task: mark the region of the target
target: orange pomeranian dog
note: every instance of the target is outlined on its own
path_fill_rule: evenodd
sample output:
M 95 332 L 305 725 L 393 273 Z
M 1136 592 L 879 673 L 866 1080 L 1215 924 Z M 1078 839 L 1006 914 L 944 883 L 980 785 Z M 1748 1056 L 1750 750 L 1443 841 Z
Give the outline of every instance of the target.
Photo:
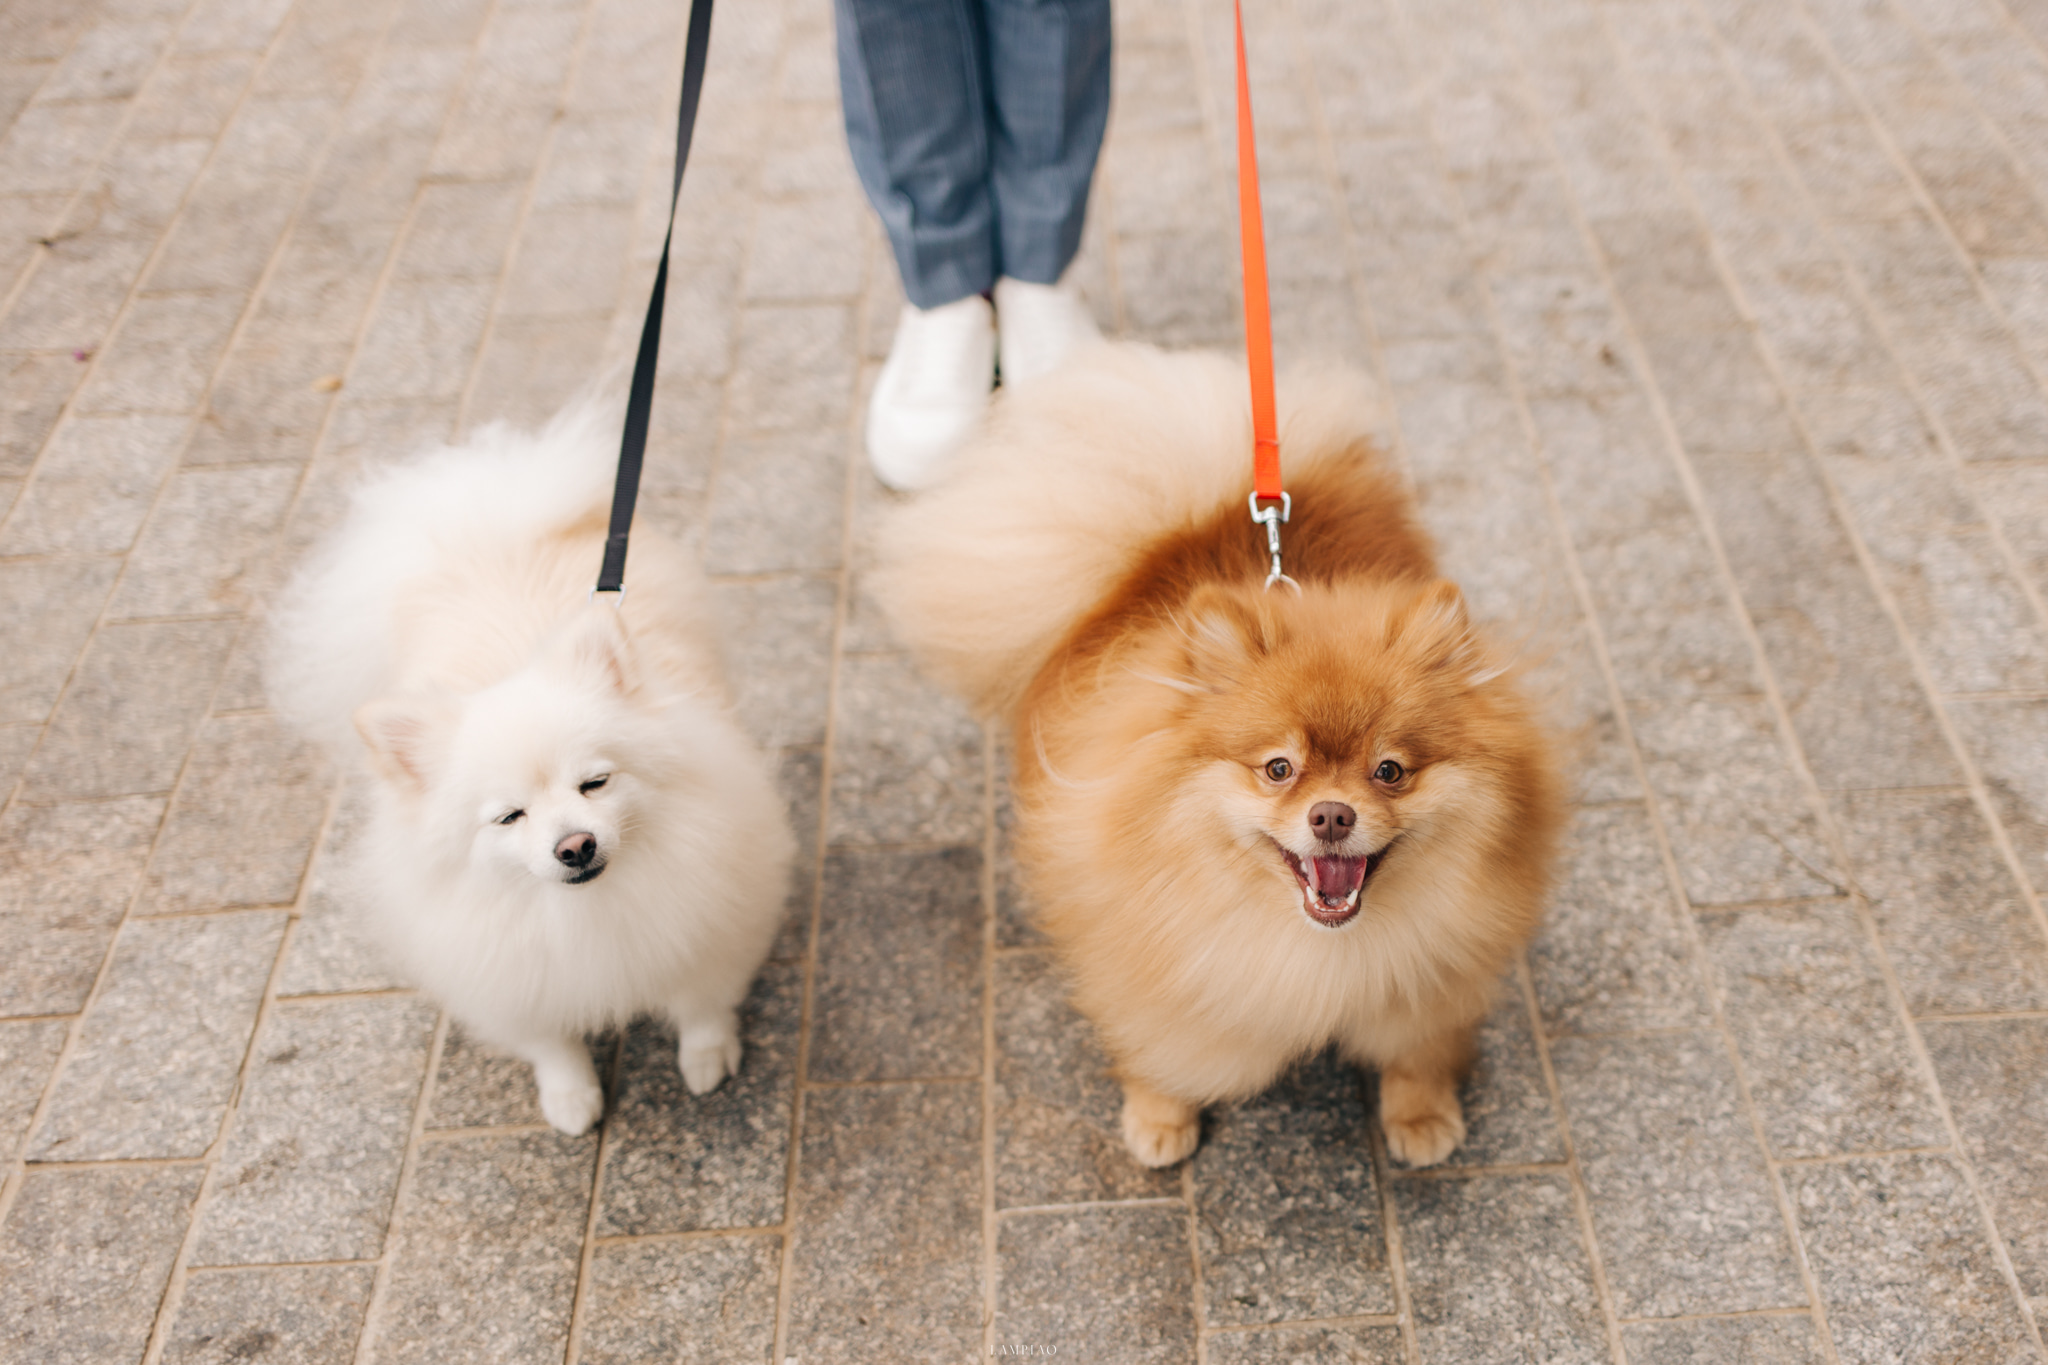
M 1415 1166 L 1442 1161 L 1465 1136 L 1457 1090 L 1496 984 L 1539 923 L 1564 803 L 1551 748 L 1500 659 L 1472 632 L 1458 588 L 1436 577 L 1431 547 L 1401 486 L 1378 462 L 1370 430 L 1376 407 L 1363 380 L 1332 372 L 1281 386 L 1280 440 L 1292 502 L 1285 563 L 1300 589 L 1265 585 L 1264 537 L 1249 520 L 1251 430 L 1244 370 L 1218 357 L 1109 345 L 1001 398 L 988 428 L 937 488 L 894 516 L 881 535 L 878 590 L 897 629 L 941 680 L 1014 726 L 1021 863 L 1080 1010 L 1094 1021 L 1124 1089 L 1122 1135 L 1140 1163 L 1169 1166 L 1198 1146 L 1201 1106 L 1262 1091 L 1290 1064 L 1331 1044 L 1380 1075 L 1380 1119 L 1393 1157 Z

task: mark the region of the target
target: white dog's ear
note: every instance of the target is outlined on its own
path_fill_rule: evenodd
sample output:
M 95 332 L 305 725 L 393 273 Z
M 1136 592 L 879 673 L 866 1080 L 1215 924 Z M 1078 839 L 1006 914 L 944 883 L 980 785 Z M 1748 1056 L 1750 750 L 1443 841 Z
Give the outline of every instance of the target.
M 629 696 L 639 689 L 640 680 L 632 649 L 616 607 L 594 604 L 570 621 L 560 637 L 558 655 L 576 674 L 620 695 Z
M 453 718 L 447 705 L 428 698 L 396 696 L 373 700 L 359 707 L 352 718 L 367 747 L 376 773 L 395 785 L 415 791 L 425 788 L 431 772 L 437 736 L 445 733 Z
M 1218 690 L 1235 682 L 1254 661 L 1270 652 L 1274 644 L 1273 624 L 1257 604 L 1247 601 L 1243 595 L 1214 584 L 1205 584 L 1190 595 L 1179 620 L 1187 641 L 1186 669 L 1192 677 Z

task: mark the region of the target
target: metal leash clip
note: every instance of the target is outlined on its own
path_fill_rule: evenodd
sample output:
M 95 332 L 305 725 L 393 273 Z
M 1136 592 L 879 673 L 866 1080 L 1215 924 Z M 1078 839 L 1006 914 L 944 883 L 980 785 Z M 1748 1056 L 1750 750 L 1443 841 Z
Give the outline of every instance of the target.
M 1265 581 L 1264 588 L 1269 591 L 1275 582 L 1284 582 L 1299 594 L 1301 585 L 1282 571 L 1280 524 L 1288 521 L 1291 513 L 1291 495 L 1283 491 L 1278 505 L 1261 508 L 1259 495 L 1254 491 L 1248 501 L 1252 521 L 1265 525 L 1267 535 L 1268 551 L 1271 557 L 1271 570 Z

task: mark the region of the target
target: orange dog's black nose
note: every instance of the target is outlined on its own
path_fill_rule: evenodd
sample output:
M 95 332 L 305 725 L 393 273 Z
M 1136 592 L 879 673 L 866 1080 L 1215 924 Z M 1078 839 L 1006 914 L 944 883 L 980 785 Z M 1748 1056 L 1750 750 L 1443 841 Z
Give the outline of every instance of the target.
M 562 864 L 573 869 L 581 869 L 589 866 L 595 856 L 597 845 L 593 835 L 587 832 L 577 832 L 564 837 L 556 846 L 555 855 Z
M 1345 803 L 1326 801 L 1317 803 L 1311 808 L 1308 818 L 1312 831 L 1318 839 L 1333 843 L 1341 842 L 1349 836 L 1356 822 L 1356 811 Z

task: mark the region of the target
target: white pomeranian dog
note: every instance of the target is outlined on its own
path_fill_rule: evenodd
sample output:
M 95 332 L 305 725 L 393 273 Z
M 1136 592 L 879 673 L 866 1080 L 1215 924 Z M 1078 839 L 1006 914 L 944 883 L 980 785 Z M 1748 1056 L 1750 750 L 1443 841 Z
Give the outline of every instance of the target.
M 582 1133 L 601 1117 L 605 1098 L 582 1035 L 644 1012 L 667 1013 L 680 1033 L 679 1068 L 692 1093 L 709 1092 L 741 1062 L 736 1012 L 778 929 L 795 844 L 766 761 L 737 725 L 723 681 L 705 582 L 677 545 L 636 528 L 623 598 L 591 596 L 605 535 L 617 441 L 595 405 L 581 404 L 533 435 L 498 426 L 366 480 L 343 525 L 303 568 L 273 615 L 270 690 L 280 713 L 360 768 L 372 812 L 348 879 L 380 943 L 474 1035 L 532 1063 L 546 1120 L 564 1133 Z

